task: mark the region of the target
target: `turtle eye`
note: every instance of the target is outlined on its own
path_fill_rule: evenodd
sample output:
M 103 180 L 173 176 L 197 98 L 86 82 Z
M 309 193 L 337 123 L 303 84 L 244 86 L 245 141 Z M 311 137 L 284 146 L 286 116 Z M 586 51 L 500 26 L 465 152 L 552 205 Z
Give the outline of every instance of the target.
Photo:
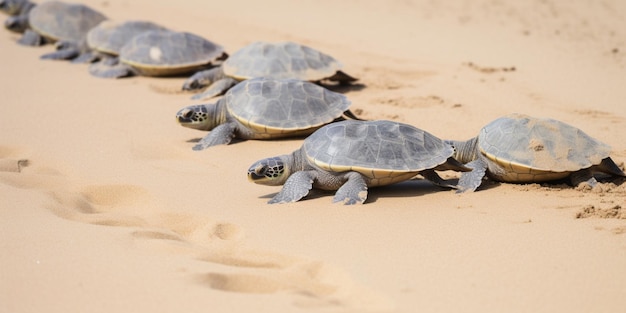
M 265 176 L 265 177 L 270 179 L 274 179 L 278 177 L 283 174 L 284 170 L 284 166 L 281 164 L 268 165 L 266 164 L 260 164 L 256 167 L 255 167 L 254 171 L 257 176 Z
M 187 119 L 191 119 L 193 117 L 194 113 L 192 110 L 188 110 L 184 112 L 183 111 L 182 117 L 183 115 L 183 118 Z
M 265 174 L 267 170 L 268 167 L 265 165 L 260 164 L 254 168 L 254 173 L 258 176 L 265 176 Z

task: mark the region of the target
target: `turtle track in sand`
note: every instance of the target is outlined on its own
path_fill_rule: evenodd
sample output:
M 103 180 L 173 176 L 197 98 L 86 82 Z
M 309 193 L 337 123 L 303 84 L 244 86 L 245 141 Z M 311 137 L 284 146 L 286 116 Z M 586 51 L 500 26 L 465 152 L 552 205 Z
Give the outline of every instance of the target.
M 252 246 L 246 241 L 244 230 L 237 225 L 167 207 L 147 189 L 133 184 L 80 184 L 64 173 L 38 161 L 30 162 L 18 157 L 23 149 L 0 146 L 0 182 L 3 188 L 27 189 L 43 194 L 49 200 L 45 207 L 58 217 L 70 221 L 107 227 L 125 228 L 135 244 L 132 248 L 139 248 L 163 255 L 177 255 L 205 262 L 204 272 L 184 272 L 192 281 L 220 291 L 248 294 L 263 294 L 284 293 L 291 294 L 294 305 L 301 307 L 351 307 L 355 309 L 373 307 L 390 308 L 391 304 L 387 298 L 355 283 L 344 270 L 327 263 L 300 257 L 295 257 Z

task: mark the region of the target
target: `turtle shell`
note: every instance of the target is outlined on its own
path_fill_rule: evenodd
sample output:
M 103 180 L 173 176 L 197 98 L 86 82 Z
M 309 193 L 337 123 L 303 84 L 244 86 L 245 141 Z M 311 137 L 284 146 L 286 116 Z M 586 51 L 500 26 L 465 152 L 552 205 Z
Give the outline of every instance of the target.
M 242 48 L 231 55 L 223 64 L 223 70 L 226 75 L 239 80 L 243 80 L 258 77 L 291 78 L 309 81 L 316 81 L 333 76 L 343 65 L 332 57 L 310 47 L 290 42 L 273 43 L 263 42 L 255 42 Z
M 244 81 L 229 90 L 221 101 L 225 101 L 229 114 L 249 129 L 258 134 L 258 138 L 273 138 L 308 134 L 320 127 L 340 117 L 347 110 L 351 103 L 344 95 L 330 91 L 313 83 L 292 79 L 279 79 L 262 77 Z
M 77 42 L 84 39 L 89 30 L 97 25 L 107 19 L 104 15 L 82 4 L 73 4 L 54 1 L 48 1 L 35 6 L 29 13 L 29 24 L 32 29 L 44 37 L 56 41 L 66 41 Z
M 496 174 L 501 180 L 510 182 L 545 181 L 565 178 L 572 172 L 587 168 L 601 163 L 603 159 L 609 157 L 611 147 L 591 137 L 578 128 L 556 120 L 536 118 L 519 114 L 512 114 L 495 120 L 484 127 L 480 132 L 478 139 L 478 148 L 481 154 L 490 161 L 494 162 L 505 169 L 505 173 Z
M 86 38 L 88 46 L 93 49 L 102 52 L 113 55 L 118 55 L 122 47 L 134 37 L 147 31 L 158 30 L 166 30 L 166 28 L 157 24 L 147 21 L 118 21 L 108 20 L 102 22 L 88 32 Z
M 454 149 L 436 136 L 410 125 L 397 122 L 381 120 L 373 121 L 358 121 L 348 120 L 330 124 L 321 128 L 306 138 L 303 144 L 303 150 L 310 163 L 328 171 L 337 172 L 356 171 L 372 179 L 370 185 L 385 185 L 409 179 L 414 176 L 420 171 L 433 168 L 444 163 L 453 155 Z
M 208 40 L 194 34 L 186 32 L 166 31 L 148 31 L 134 37 L 120 49 L 120 60 L 125 63 L 133 67 L 141 74 L 147 76 L 162 76 L 177 75 L 191 72 L 210 65 L 221 58 L 224 54 L 224 48 Z

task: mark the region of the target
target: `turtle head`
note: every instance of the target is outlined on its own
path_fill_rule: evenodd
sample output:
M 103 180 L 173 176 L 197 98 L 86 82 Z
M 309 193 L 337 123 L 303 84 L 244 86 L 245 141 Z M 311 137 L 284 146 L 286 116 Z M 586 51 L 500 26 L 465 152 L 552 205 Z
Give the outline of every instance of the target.
M 263 159 L 254 163 L 248 170 L 248 179 L 254 183 L 273 186 L 283 185 L 289 176 L 290 175 L 289 156 L 286 155 L 280 156 Z
M 477 148 L 478 138 L 477 136 L 466 141 L 448 140 L 443 141 L 454 148 L 454 153 L 452 157 L 462 163 L 467 163 L 472 161 L 478 158 Z
M 27 30 L 28 26 L 28 17 L 25 15 L 20 15 L 16 16 L 11 16 L 6 19 L 4 23 L 4 27 L 8 30 L 17 33 L 23 33 Z
M 176 115 L 176 119 L 179 124 L 185 127 L 200 130 L 211 130 L 225 121 L 225 114 L 222 110 L 222 106 L 219 103 L 215 104 L 208 104 L 187 106 L 178 111 Z
M 0 0 L 0 11 L 12 16 L 24 14 L 34 5 L 26 0 Z

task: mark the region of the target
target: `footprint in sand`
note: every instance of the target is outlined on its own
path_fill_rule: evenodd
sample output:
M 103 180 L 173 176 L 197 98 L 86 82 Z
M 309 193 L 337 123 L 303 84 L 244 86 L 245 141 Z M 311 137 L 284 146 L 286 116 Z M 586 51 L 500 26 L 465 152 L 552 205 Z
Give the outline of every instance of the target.
M 216 221 L 208 217 L 174 211 L 166 207 L 147 190 L 139 186 L 128 184 L 78 185 L 61 172 L 39 165 L 20 174 L 8 173 L 12 178 L 19 175 L 19 179 L 5 179 L 4 175 L 0 175 L 0 180 L 20 187 L 37 189 L 49 195 L 51 200 L 47 208 L 59 217 L 77 222 L 108 226 L 128 227 L 130 236 L 140 243 L 157 248 L 162 253 L 173 253 L 206 262 L 211 270 L 203 274 L 196 274 L 197 282 L 215 290 L 253 294 L 266 294 L 285 293 L 297 295 L 293 303 L 299 307 L 338 306 L 355 308 L 390 307 L 388 300 L 358 285 L 343 271 L 324 263 L 251 247 L 245 242 L 245 234 L 239 226 L 229 223 Z M 18 157 L 11 162 L 1 163 L 6 168 L 14 172 L 24 165 Z
M 22 154 L 21 149 L 13 147 L 4 146 L 0 146 L 0 172 L 10 172 L 17 173 L 21 172 L 22 168 L 28 165 L 28 160 L 18 157 Z
M 292 293 L 300 296 L 293 304 L 299 307 L 305 308 L 322 307 L 339 307 L 350 308 L 354 310 L 365 310 L 382 311 L 393 310 L 394 305 L 391 299 L 356 284 L 345 271 L 322 262 L 308 261 L 304 260 L 284 269 L 268 269 L 239 273 L 209 273 L 198 276 L 198 282 L 208 285 L 210 288 L 227 292 L 256 294 Z
M 62 189 L 57 189 L 49 191 L 53 202 L 49 207 L 52 212 L 63 218 L 80 222 L 100 225 L 132 227 L 144 227 L 148 225 L 145 219 L 141 217 L 141 211 L 149 207 L 152 201 L 147 191 L 139 187 L 131 185 L 94 185 L 83 187 L 78 191 Z
M 13 172 L 17 173 L 21 172 L 22 168 L 28 165 L 28 160 L 24 159 L 0 159 L 0 172 Z

